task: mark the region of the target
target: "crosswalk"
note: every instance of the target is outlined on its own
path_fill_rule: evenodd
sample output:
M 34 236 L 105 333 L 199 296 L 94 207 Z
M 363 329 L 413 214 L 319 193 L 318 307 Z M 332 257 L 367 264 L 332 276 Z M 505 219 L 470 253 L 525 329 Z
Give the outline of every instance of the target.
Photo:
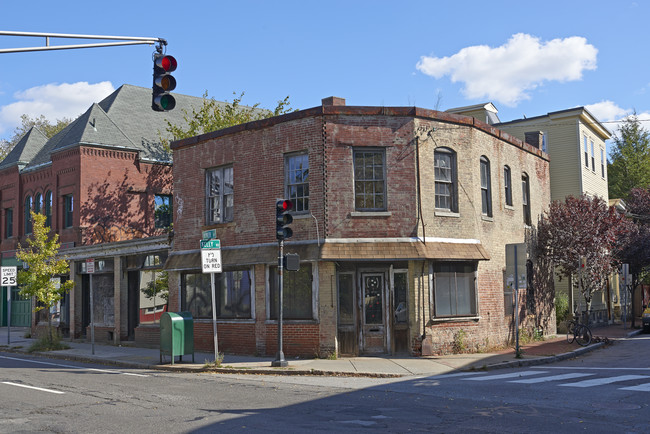
M 586 388 L 609 385 L 617 385 L 617 383 L 633 382 L 637 384 L 616 388 L 623 390 L 645 392 L 650 392 L 650 375 L 633 374 L 619 375 L 605 375 L 601 372 L 594 371 L 590 372 L 575 372 L 563 373 L 551 372 L 547 370 L 526 370 L 499 374 L 483 374 L 469 373 L 464 377 L 460 373 L 457 378 L 462 381 L 475 382 L 502 382 L 522 384 L 530 384 L 551 383 L 561 387 Z

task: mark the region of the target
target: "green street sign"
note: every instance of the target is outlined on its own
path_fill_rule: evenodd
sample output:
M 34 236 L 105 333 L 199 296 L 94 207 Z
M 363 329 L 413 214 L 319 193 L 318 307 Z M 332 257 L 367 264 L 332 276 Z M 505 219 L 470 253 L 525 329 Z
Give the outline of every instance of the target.
M 209 240 L 201 240 L 200 243 L 201 249 L 220 249 L 220 240 L 218 239 L 211 239 Z
M 202 239 L 204 240 L 208 240 L 215 239 L 216 237 L 216 229 L 211 229 L 202 232 Z

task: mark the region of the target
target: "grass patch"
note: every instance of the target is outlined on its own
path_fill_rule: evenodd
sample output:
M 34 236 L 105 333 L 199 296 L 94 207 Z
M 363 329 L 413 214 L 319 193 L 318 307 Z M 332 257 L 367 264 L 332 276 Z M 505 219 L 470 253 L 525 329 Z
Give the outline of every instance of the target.
M 210 361 L 206 359 L 204 364 L 204 368 L 221 368 L 224 357 L 224 353 L 218 353 L 217 356 L 216 360 L 212 361 Z
M 71 347 L 65 343 L 61 341 L 61 337 L 55 334 L 50 340 L 47 336 L 42 337 L 36 341 L 31 344 L 27 351 L 28 353 L 35 352 L 41 352 L 63 350 L 68 349 Z

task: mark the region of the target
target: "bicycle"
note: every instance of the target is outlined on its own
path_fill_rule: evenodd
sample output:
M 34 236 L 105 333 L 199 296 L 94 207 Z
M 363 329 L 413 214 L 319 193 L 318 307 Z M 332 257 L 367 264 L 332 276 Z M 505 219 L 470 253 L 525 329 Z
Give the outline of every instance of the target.
M 588 346 L 591 342 L 593 337 L 590 328 L 586 325 L 578 321 L 577 316 L 569 322 L 567 334 L 567 342 L 571 344 L 575 340 L 579 345 L 584 346 Z

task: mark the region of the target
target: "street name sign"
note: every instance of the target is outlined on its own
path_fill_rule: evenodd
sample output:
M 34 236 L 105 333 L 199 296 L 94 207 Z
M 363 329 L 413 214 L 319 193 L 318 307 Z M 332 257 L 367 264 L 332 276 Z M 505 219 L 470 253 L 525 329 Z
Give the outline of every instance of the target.
M 202 232 L 202 239 L 205 240 L 211 240 L 216 238 L 216 229 L 211 229 Z
M 211 239 L 209 240 L 201 240 L 200 243 L 201 249 L 220 249 L 220 240 L 216 239 Z
M 17 266 L 2 266 L 0 274 L 1 285 L 2 287 L 17 286 Z

